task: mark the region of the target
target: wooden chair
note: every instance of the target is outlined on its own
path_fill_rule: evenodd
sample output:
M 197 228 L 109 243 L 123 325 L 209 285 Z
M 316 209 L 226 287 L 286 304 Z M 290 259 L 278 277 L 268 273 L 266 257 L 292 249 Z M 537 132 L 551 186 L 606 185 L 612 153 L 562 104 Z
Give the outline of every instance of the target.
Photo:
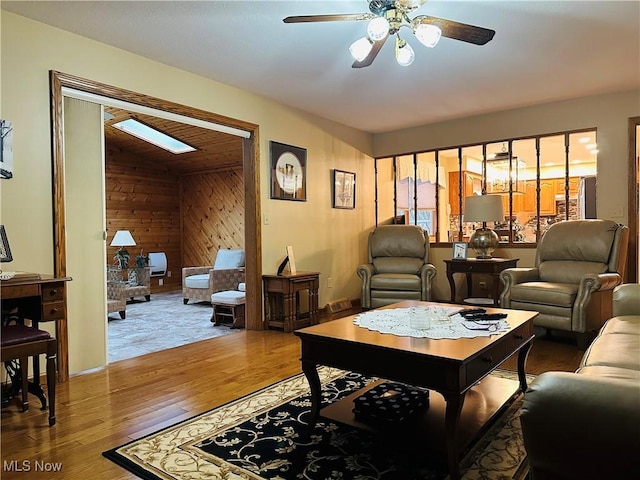
M 46 365 L 47 389 L 49 400 L 49 426 L 53 426 L 55 422 L 55 402 L 56 368 L 55 362 L 57 353 L 57 341 L 46 331 L 20 324 L 16 325 L 1 326 L 1 362 L 8 362 L 17 359 L 19 366 L 20 378 L 12 378 L 12 383 L 19 382 L 22 393 L 22 411 L 27 411 L 29 407 L 28 394 L 30 390 L 37 394 L 37 390 L 41 391 L 39 373 L 34 374 L 33 383 L 30 387 L 28 380 L 28 357 L 37 357 L 41 354 L 46 354 L 47 361 Z M 46 409 L 46 400 L 43 404 L 43 409 Z

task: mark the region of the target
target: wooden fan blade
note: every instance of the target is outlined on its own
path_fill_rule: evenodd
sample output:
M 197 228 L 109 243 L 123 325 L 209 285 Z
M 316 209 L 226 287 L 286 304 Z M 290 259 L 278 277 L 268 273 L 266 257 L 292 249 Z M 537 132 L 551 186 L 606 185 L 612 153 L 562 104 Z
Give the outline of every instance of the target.
M 419 19 L 420 23 L 436 25 L 442 30 L 442 36 L 478 45 L 483 45 L 492 40 L 496 32 L 493 30 L 436 17 L 426 16 L 419 16 L 414 19 L 414 21 Z
M 377 17 L 376 15 L 371 13 L 363 13 L 359 14 L 339 14 L 317 15 L 290 16 L 283 19 L 283 23 L 297 23 L 320 22 L 343 21 L 356 21 L 369 20 Z
M 356 61 L 352 64 L 352 68 L 361 68 L 366 67 L 372 64 L 379 52 L 382 47 L 390 35 L 386 35 L 383 39 L 375 42 L 374 43 L 370 52 L 366 58 L 361 61 Z

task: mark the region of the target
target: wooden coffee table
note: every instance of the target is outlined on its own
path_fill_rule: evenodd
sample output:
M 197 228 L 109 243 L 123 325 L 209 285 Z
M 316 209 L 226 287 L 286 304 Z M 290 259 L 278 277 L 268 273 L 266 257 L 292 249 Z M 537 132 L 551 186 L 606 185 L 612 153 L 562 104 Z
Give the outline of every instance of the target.
M 431 389 L 430 405 L 422 419 L 411 423 L 410 429 L 417 425 L 425 429 L 426 435 L 420 437 L 432 448 L 445 448 L 451 479 L 459 478 L 459 456 L 462 449 L 472 441 L 518 391 L 526 391 L 525 363 L 533 338 L 533 320 L 538 312 L 490 308 L 486 311 L 507 313 L 511 330 L 497 335 L 467 339 L 434 339 L 404 337 L 372 331 L 355 325 L 351 316 L 294 331 L 301 338 L 302 369 L 309 382 L 312 400 L 311 423 L 313 428 L 320 415 L 361 428 L 376 430 L 375 426 L 357 421 L 352 412 L 353 400 L 366 389 L 361 390 L 321 410 L 321 385 L 316 366 L 324 365 Z M 518 382 L 488 376 L 491 372 L 518 351 Z M 425 302 L 405 301 L 382 308 L 402 308 L 414 305 L 444 305 Z

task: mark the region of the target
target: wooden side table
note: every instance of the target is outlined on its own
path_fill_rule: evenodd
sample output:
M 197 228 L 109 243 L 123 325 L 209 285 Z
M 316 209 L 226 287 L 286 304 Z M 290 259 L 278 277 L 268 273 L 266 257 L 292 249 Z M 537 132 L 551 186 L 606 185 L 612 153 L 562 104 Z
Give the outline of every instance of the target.
M 274 327 L 283 328 L 284 332 L 289 332 L 304 326 L 314 325 L 318 323 L 318 304 L 319 272 L 299 272 L 295 274 L 271 275 L 263 275 L 263 281 L 265 305 L 265 319 L 268 328 Z M 303 290 L 308 292 L 309 311 L 304 313 L 300 312 L 300 294 Z
M 446 264 L 446 274 L 449 282 L 451 294 L 450 302 L 456 304 L 456 289 L 454 279 L 454 273 L 463 273 L 466 275 L 467 289 L 469 296 L 472 296 L 472 274 L 483 274 L 492 276 L 493 280 L 493 306 L 499 306 L 499 275 L 501 271 L 510 268 L 516 267 L 519 259 L 509 259 L 501 258 L 481 259 L 471 258 L 469 259 L 459 259 L 443 260 Z

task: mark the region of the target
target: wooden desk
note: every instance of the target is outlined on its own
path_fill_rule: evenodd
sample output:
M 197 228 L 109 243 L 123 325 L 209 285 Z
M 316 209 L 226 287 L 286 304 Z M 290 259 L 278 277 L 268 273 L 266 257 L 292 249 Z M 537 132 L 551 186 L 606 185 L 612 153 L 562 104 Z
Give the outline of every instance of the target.
M 319 272 L 299 272 L 295 274 L 271 275 L 263 275 L 265 310 L 265 320 L 268 328 L 273 327 L 283 328 L 284 332 L 290 332 L 299 327 L 318 324 L 318 304 Z M 305 314 L 300 312 L 299 293 L 308 290 L 309 312 Z
M 493 302 L 494 306 L 499 306 L 499 275 L 502 270 L 515 267 L 519 259 L 509 259 L 501 258 L 481 259 L 471 258 L 469 259 L 459 259 L 443 260 L 446 264 L 446 274 L 449 282 L 451 294 L 450 303 L 456 303 L 456 289 L 453 277 L 454 273 L 464 273 L 466 276 L 467 292 L 470 297 L 472 296 L 472 274 L 483 274 L 493 276 Z
M 18 306 L 20 316 L 32 320 L 34 328 L 41 322 L 55 322 L 55 334 L 58 344 L 57 362 L 58 382 L 65 382 L 69 379 L 68 358 L 68 339 L 66 293 L 66 282 L 71 280 L 71 277 L 58 278 L 42 274 L 40 279 L 14 279 L 0 282 L 0 301 L 3 309 Z

